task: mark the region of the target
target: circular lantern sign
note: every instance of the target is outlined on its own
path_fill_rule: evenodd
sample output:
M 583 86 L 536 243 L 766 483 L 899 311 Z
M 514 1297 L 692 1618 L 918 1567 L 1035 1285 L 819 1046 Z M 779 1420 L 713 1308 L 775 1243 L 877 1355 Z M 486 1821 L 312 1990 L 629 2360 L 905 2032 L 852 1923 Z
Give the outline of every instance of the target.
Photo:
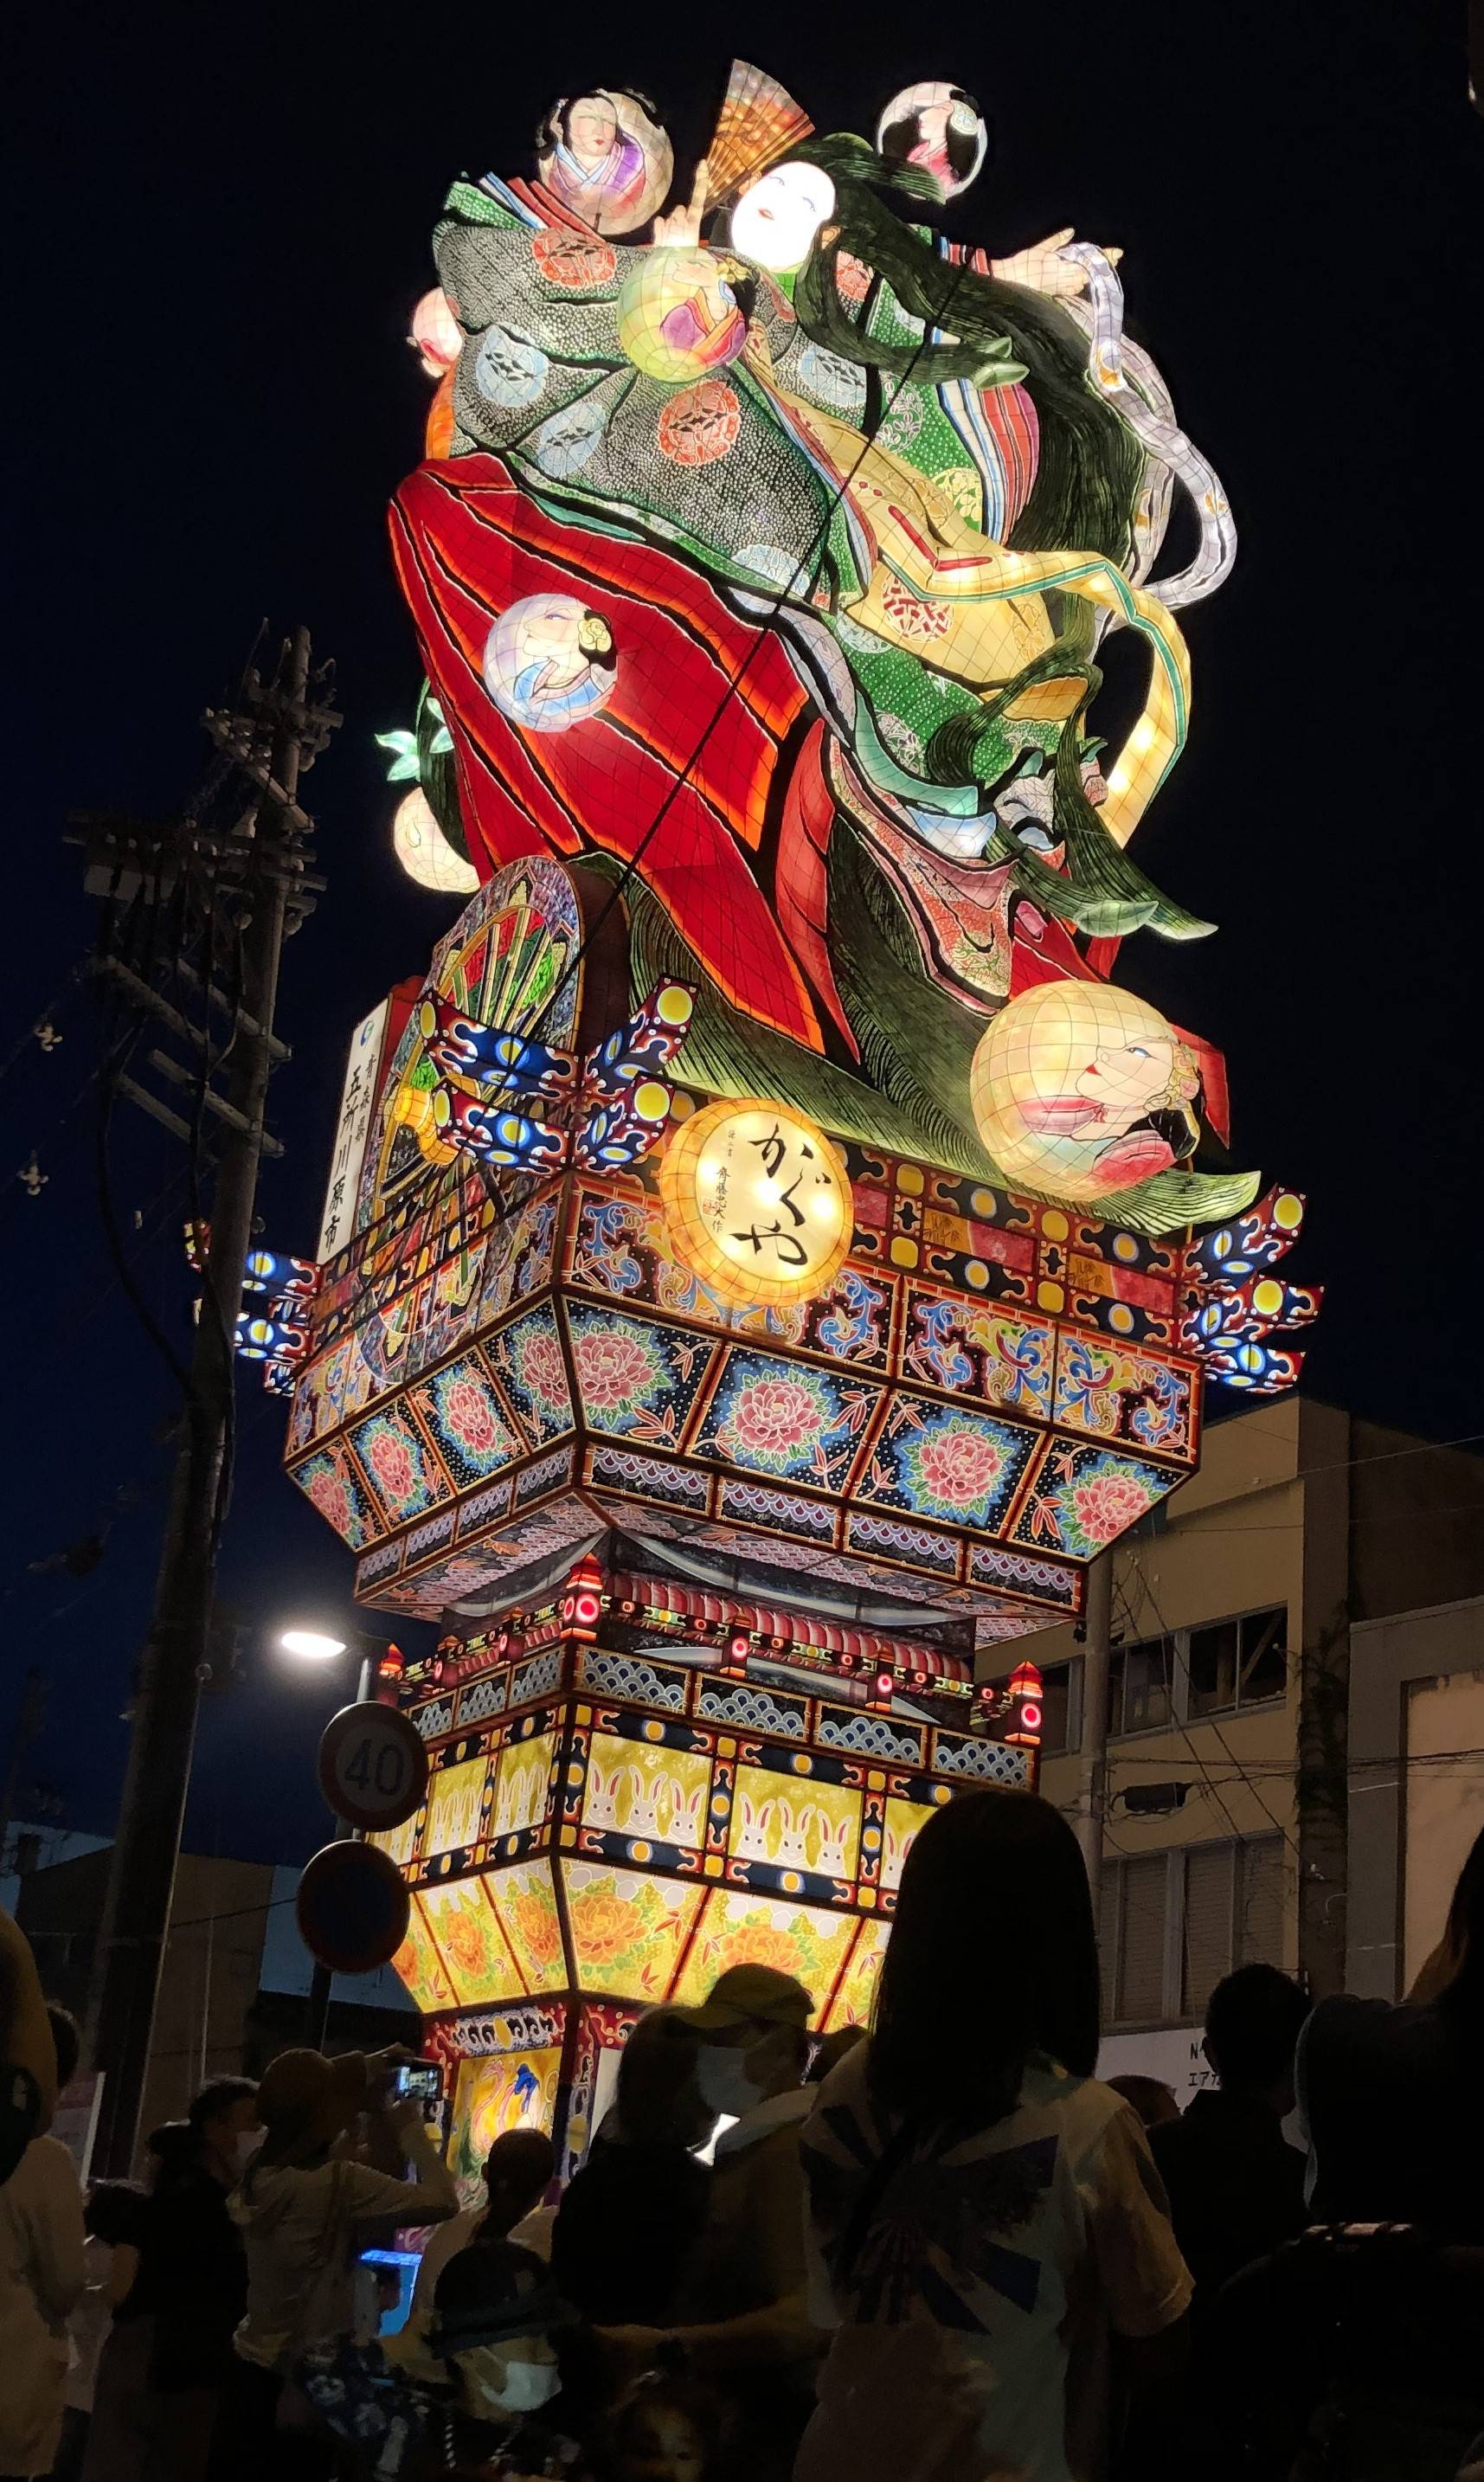
M 297 1892 L 296 1910 L 299 1932 L 313 1958 L 332 1971 L 347 1973 L 368 1972 L 391 1961 L 406 1940 L 411 1901 L 400 1872 L 381 1847 L 346 1839 L 323 1847 L 303 1869 Z
M 317 1759 L 318 1778 L 324 1796 L 336 1816 L 364 1831 L 389 1831 L 405 1823 L 420 1807 L 426 1793 L 429 1771 L 426 1748 L 413 1723 L 398 1709 L 372 1700 L 347 1706 L 332 1717 L 322 1735 Z
M 660 1182 L 668 1237 L 678 1258 L 725 1302 L 735 1307 L 778 1306 L 812 1298 L 831 1283 L 852 1244 L 854 1226 L 851 1186 L 843 1157 L 822 1131 L 799 1113 L 770 1102 L 727 1100 L 703 1108 L 675 1131 L 660 1163 Z

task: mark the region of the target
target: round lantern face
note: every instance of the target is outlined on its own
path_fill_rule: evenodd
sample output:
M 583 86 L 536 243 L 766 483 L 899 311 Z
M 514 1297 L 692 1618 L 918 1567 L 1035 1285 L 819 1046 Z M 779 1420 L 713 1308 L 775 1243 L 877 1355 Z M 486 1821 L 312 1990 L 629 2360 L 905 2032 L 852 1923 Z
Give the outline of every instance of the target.
M 943 81 L 921 81 L 898 92 L 883 111 L 878 127 L 878 149 L 888 159 L 911 164 L 932 173 L 945 201 L 957 197 L 976 178 L 988 152 L 989 131 L 975 100 L 963 90 Z
M 551 107 L 539 136 L 539 168 L 543 183 L 599 234 L 620 234 L 637 229 L 658 211 L 670 188 L 675 164 L 669 136 L 652 120 L 638 97 L 623 91 L 598 91 L 561 99 Z
M 552 732 L 567 730 L 606 705 L 617 682 L 617 655 L 607 622 L 573 596 L 555 594 L 527 596 L 511 605 L 490 629 L 484 651 L 484 680 L 500 712 L 528 731 Z
M 835 212 L 836 195 L 834 182 L 824 169 L 801 162 L 785 162 L 772 169 L 744 192 L 731 212 L 729 228 L 733 246 L 748 260 L 776 274 L 792 273 L 803 265 L 820 229 Z
M 746 344 L 747 324 L 729 278 L 729 261 L 702 248 L 653 249 L 639 253 L 619 293 L 618 330 L 621 348 L 636 368 L 660 382 L 675 383 L 702 379 L 736 357 Z
M 1075 1202 L 1100 1200 L 1184 1161 L 1193 1151 L 1199 1135 L 1195 1108 L 1201 1081 L 1193 1053 L 1157 1011 L 1132 993 L 1101 984 L 1067 980 L 1039 985 L 1007 1002 L 975 1052 L 970 1073 L 971 1102 L 980 1137 L 1006 1177 Z
M 677 1257 L 726 1303 L 737 1307 L 771 1307 L 809 1299 L 828 1286 L 847 1254 L 854 1232 L 851 1186 L 844 1161 L 832 1142 L 812 1123 L 790 1110 L 761 1101 L 723 1101 L 702 1109 L 674 1132 L 659 1166 L 667 1233 Z

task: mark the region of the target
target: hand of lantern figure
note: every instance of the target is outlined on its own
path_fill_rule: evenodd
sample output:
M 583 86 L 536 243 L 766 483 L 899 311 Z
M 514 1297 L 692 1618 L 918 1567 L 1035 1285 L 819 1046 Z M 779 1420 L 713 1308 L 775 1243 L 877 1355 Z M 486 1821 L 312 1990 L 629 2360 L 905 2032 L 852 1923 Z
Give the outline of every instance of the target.
M 1073 227 L 1067 227 L 1011 257 L 993 261 L 993 274 L 996 280 L 1015 284 L 1056 298 L 1075 298 L 1085 291 L 1088 280 L 1087 271 L 1080 263 L 1061 257 L 1062 248 L 1073 239 Z M 1124 254 L 1120 247 L 1106 247 L 1102 254 L 1115 266 Z
M 697 168 L 689 202 L 654 220 L 653 240 L 655 246 L 693 245 L 700 241 L 701 225 L 705 209 L 709 181 L 709 166 L 704 157 Z

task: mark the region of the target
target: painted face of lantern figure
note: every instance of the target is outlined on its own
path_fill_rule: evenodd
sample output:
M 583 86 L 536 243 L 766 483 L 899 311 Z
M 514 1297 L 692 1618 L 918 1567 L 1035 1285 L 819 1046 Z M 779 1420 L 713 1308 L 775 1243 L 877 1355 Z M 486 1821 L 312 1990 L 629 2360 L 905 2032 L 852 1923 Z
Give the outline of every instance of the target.
M 537 594 L 514 603 L 490 633 L 483 661 L 487 687 L 500 711 L 528 729 L 550 731 L 565 729 L 604 704 L 615 683 L 616 672 L 612 636 L 605 622 L 572 596 Z
M 1100 1199 L 1170 1168 L 1193 1152 L 1197 1132 L 1193 1108 L 1200 1081 L 1192 1055 L 1158 1011 L 1129 992 L 1100 984 L 1067 981 L 1038 985 L 1006 1003 L 978 1048 L 971 1072 L 971 1093 L 979 1134 L 1006 1175 L 1054 1196 L 1074 1201 Z
M 965 91 L 941 81 L 922 81 L 899 92 L 884 110 L 878 128 L 878 149 L 890 160 L 910 163 L 932 173 L 945 201 L 967 189 L 981 170 L 988 148 L 988 130 L 976 103 Z
M 561 100 L 552 107 L 538 137 L 540 172 L 546 186 L 596 231 L 602 234 L 630 232 L 649 220 L 662 203 L 673 174 L 673 152 L 669 139 L 634 94 L 616 90 L 598 91 Z
M 1100 1045 L 1076 1079 L 1076 1090 L 1095 1103 L 1098 1119 L 1105 1125 L 1121 1119 L 1125 1128 L 1170 1092 L 1179 1047 L 1173 1039 L 1151 1039 Z
M 569 107 L 567 117 L 568 142 L 574 156 L 585 172 L 591 173 L 604 166 L 615 149 L 619 134 L 617 111 L 605 96 L 580 97 Z
M 733 246 L 747 260 L 775 274 L 790 273 L 803 265 L 819 231 L 835 212 L 835 191 L 831 176 L 818 167 L 799 162 L 786 162 L 774 168 L 743 195 L 730 214 L 730 233 Z

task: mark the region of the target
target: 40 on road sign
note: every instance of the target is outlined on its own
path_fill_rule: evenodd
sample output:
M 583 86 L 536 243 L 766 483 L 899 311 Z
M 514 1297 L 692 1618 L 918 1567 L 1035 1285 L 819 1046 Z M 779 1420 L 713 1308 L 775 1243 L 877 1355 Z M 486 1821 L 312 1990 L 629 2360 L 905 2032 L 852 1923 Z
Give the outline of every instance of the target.
M 371 1700 L 347 1706 L 331 1718 L 320 1741 L 317 1775 L 324 1796 L 336 1816 L 364 1831 L 389 1831 L 415 1814 L 425 1796 L 429 1773 L 427 1754 L 422 1738 L 409 1718 L 395 1708 Z

